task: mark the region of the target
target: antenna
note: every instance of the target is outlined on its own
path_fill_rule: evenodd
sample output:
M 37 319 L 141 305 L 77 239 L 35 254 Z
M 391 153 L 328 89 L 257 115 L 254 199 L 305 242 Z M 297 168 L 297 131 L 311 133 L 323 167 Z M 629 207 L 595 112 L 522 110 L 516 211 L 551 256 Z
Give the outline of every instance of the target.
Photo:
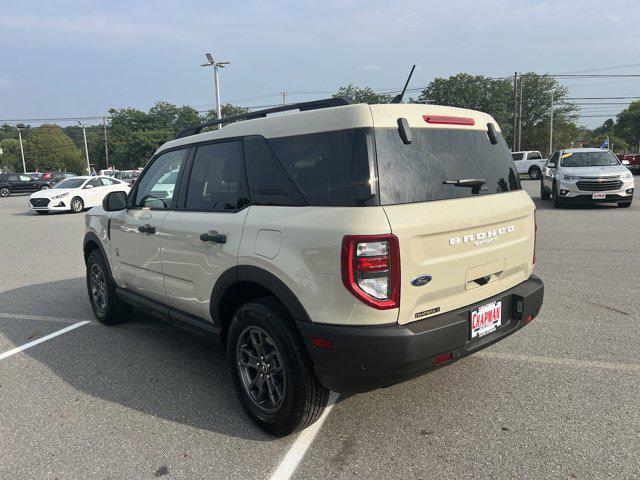
M 414 64 L 412 67 L 405 84 L 403 89 L 401 93 L 394 97 L 391 103 L 401 103 L 411 78 L 415 69 L 416 65 Z

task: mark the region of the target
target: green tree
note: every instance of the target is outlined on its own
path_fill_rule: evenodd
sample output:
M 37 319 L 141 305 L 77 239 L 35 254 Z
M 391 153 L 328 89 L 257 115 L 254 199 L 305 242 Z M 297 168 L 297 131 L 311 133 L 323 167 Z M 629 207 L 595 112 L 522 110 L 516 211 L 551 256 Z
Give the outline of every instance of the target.
M 43 171 L 50 170 L 56 170 L 71 171 L 75 173 L 86 173 L 86 164 L 81 153 L 70 138 L 63 131 L 59 126 L 51 124 L 46 124 L 32 129 L 24 140 L 25 160 L 28 172 L 38 169 Z
M 336 94 L 332 97 L 341 97 L 349 99 L 354 103 L 366 103 L 371 104 L 390 103 L 393 98 L 393 95 L 379 94 L 369 87 L 358 87 L 350 83 L 349 85 L 340 87 Z
M 0 149 L 2 149 L 3 153 L 0 157 L 0 169 L 12 172 L 22 172 L 22 164 L 19 140 L 12 138 L 6 138 L 0 141 Z
M 223 118 L 230 117 L 247 113 L 250 111 L 248 108 L 237 106 L 228 103 L 222 105 L 221 109 L 221 113 Z M 217 120 L 217 114 L 215 109 L 211 109 L 205 113 L 202 119 L 203 122 Z
M 418 103 L 429 103 L 439 105 L 452 106 L 476 110 L 488 113 L 496 120 L 503 130 L 503 134 L 509 141 L 511 137 L 513 110 L 513 90 L 512 81 L 501 79 L 494 79 L 480 75 L 472 75 L 462 73 L 446 78 L 436 78 L 423 90 L 417 100 Z
M 636 147 L 640 149 L 640 101 L 634 101 L 628 107 L 618 114 L 616 123 L 613 129 L 614 133 L 629 145 L 635 149 Z

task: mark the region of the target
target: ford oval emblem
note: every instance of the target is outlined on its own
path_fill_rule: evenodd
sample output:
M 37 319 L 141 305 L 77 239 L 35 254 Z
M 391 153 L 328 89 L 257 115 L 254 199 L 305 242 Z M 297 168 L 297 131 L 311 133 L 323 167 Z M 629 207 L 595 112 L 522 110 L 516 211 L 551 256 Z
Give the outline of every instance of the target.
M 425 274 L 426 275 L 421 275 L 413 279 L 411 282 L 412 285 L 418 287 L 423 286 L 429 283 L 432 279 L 431 275 Z

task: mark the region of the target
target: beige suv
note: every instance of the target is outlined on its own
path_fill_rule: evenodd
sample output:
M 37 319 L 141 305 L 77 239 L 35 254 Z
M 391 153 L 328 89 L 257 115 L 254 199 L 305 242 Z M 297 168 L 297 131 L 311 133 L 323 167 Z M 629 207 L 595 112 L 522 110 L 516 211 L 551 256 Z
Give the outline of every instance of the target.
M 84 246 L 89 297 L 96 317 L 106 325 L 125 321 L 135 307 L 202 334 L 220 338 L 225 345 L 235 387 L 243 407 L 261 427 L 275 435 L 284 435 L 309 425 L 319 417 L 327 402 L 330 389 L 339 392 L 366 391 L 399 382 L 462 358 L 508 336 L 538 315 L 543 299 L 543 283 L 534 275 L 536 227 L 533 202 L 522 189 L 509 151 L 494 119 L 484 113 L 441 106 L 409 104 L 370 105 L 332 99 L 292 105 L 223 119 L 224 129 L 199 133 L 217 122 L 190 128 L 158 149 L 128 196 L 116 191 L 87 214 Z M 287 109 L 287 115 L 268 115 Z

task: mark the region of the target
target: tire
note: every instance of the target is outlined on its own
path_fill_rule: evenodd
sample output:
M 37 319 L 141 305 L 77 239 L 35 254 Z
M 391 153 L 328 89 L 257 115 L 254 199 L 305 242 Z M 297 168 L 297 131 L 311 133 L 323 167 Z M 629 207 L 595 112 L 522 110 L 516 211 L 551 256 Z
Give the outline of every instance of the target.
M 554 182 L 551 195 L 552 196 L 553 204 L 554 208 L 562 208 L 563 204 L 563 203 L 557 192 L 557 186 Z
M 131 306 L 121 301 L 117 296 L 115 290 L 115 286 L 108 272 L 108 268 L 102 255 L 99 250 L 94 250 L 87 259 L 86 266 L 86 281 L 88 294 L 93 312 L 100 323 L 107 325 L 114 325 L 126 322 L 130 319 L 132 310 Z
M 541 180 L 540 185 L 540 195 L 542 200 L 549 200 L 550 196 L 550 192 L 546 189 Z
M 83 200 L 79 197 L 74 197 L 71 201 L 70 206 L 71 212 L 74 213 L 80 213 L 84 208 L 84 204 Z
M 275 436 L 284 436 L 305 428 L 315 422 L 323 412 L 328 402 L 329 392 L 316 378 L 311 360 L 287 310 L 274 297 L 263 297 L 242 305 L 233 316 L 227 336 L 227 354 L 232 372 L 233 382 L 241 404 L 254 422 L 262 429 Z
M 541 178 L 541 170 L 537 167 L 533 166 L 535 167 L 531 167 L 528 172 L 529 175 L 532 180 L 537 180 Z
M 0 190 L 0 197 L 1 197 L 5 198 L 10 196 L 11 194 L 11 189 L 8 187 L 1 187 Z
M 40 210 L 36 210 L 37 215 L 38 214 L 43 215 L 49 214 L 49 211 Z
M 616 205 L 621 208 L 627 208 L 631 206 L 632 202 L 630 201 L 628 202 L 621 202 Z

